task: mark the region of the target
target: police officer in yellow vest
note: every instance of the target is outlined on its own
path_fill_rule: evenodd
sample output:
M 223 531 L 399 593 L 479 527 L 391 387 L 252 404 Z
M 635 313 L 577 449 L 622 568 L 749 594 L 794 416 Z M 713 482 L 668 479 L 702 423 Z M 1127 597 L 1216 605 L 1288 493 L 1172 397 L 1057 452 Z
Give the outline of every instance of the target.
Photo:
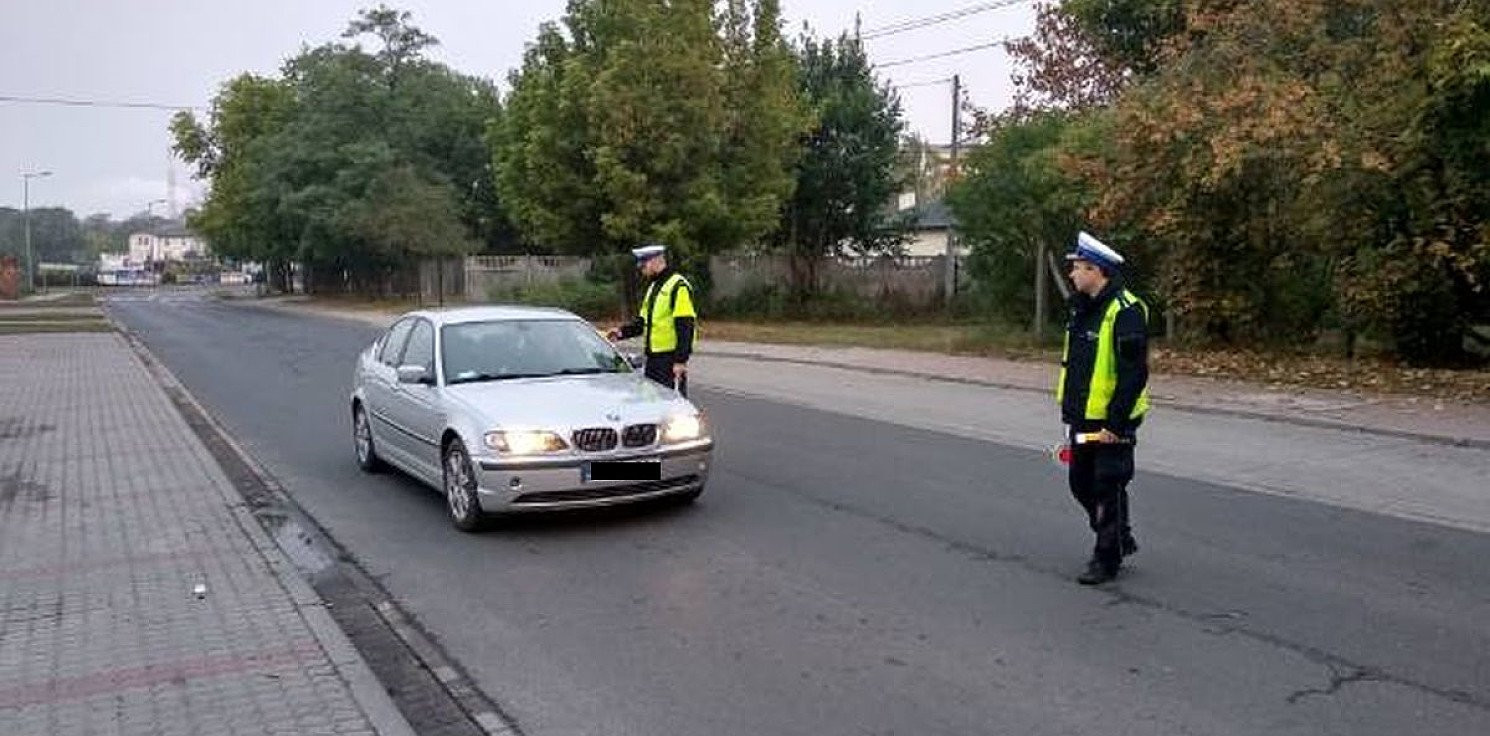
M 642 273 L 649 281 L 637 318 L 631 322 L 609 332 L 608 337 L 612 340 L 643 336 L 646 359 L 644 375 L 653 380 L 687 395 L 687 365 L 694 343 L 697 317 L 692 298 L 692 287 L 684 277 L 668 267 L 664 246 L 654 244 L 633 249 L 632 253 Z
M 1147 306 L 1123 286 L 1121 269 L 1125 259 L 1113 249 L 1082 231 L 1073 252 L 1068 255 L 1073 293 L 1057 394 L 1064 423 L 1068 426 L 1071 451 L 1069 478 L 1071 492 L 1088 516 L 1089 525 L 1097 537 L 1092 557 L 1077 582 L 1088 585 L 1106 582 L 1116 577 L 1123 557 L 1138 551 L 1129 525 L 1127 485 L 1134 475 L 1134 444 L 1138 428 L 1148 408 Z

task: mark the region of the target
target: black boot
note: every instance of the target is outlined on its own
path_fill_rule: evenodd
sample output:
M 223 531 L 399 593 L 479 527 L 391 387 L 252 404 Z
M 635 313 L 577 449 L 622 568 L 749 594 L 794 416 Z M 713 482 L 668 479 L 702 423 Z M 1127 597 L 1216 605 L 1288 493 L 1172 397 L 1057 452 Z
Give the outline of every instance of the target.
M 1121 556 L 1126 557 L 1136 553 L 1139 548 L 1135 539 L 1131 533 L 1126 533 L 1121 541 Z
M 1105 564 L 1093 558 L 1087 564 L 1086 570 L 1075 579 L 1082 585 L 1095 585 L 1111 581 L 1117 576 L 1117 566 Z

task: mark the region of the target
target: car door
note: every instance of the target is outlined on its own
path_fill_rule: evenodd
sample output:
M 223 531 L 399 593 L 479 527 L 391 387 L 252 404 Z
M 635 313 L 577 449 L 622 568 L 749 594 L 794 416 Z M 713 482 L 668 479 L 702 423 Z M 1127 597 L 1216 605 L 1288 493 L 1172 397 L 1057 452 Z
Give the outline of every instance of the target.
M 406 443 L 402 441 L 401 433 L 391 421 L 390 409 L 394 402 L 394 390 L 397 385 L 396 368 L 403 352 L 407 338 L 414 325 L 413 318 L 406 318 L 394 324 L 383 337 L 380 349 L 368 366 L 365 376 L 364 393 L 375 443 L 379 451 L 395 464 L 404 465 L 408 463 Z
M 441 476 L 440 439 L 444 422 L 435 364 L 435 329 L 428 319 L 419 318 L 414 321 L 399 363 L 400 366 L 419 366 L 428 380 L 423 383 L 398 383 L 395 375 L 389 413 L 389 420 L 398 426 L 411 462 L 418 466 L 417 471 L 436 483 Z

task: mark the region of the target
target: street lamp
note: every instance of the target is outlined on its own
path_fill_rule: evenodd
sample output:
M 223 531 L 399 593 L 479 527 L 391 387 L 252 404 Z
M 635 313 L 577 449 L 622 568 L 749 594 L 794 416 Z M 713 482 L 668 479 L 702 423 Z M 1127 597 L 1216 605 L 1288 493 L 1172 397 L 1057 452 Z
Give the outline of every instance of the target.
M 29 183 L 31 179 L 48 177 L 52 175 L 52 171 L 40 171 L 38 172 L 22 172 L 23 186 L 23 211 L 24 231 L 27 265 L 27 281 L 28 289 L 34 293 L 35 289 L 35 266 L 31 241 L 31 234 L 29 222 Z
M 157 245 L 154 240 L 158 237 L 154 231 L 153 222 L 153 207 L 158 204 L 164 204 L 168 201 L 164 198 L 152 200 L 146 203 L 146 229 L 149 234 L 150 242 L 150 248 L 147 263 L 153 264 L 157 259 Z

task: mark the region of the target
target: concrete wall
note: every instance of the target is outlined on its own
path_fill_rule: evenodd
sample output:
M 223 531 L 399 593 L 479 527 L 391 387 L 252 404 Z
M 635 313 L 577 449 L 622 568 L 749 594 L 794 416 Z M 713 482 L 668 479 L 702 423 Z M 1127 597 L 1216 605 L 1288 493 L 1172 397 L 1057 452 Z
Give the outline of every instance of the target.
M 467 258 L 465 264 L 465 293 L 470 300 L 485 301 L 494 290 L 541 284 L 555 283 L 565 280 L 577 280 L 585 278 L 590 268 L 590 259 L 579 257 L 555 256 L 473 256 Z
M 830 259 L 819 263 L 816 281 L 819 291 L 849 293 L 868 300 L 897 303 L 913 307 L 931 307 L 941 304 L 944 256 L 893 258 Z M 751 291 L 774 287 L 785 291 L 792 282 L 792 265 L 786 255 L 716 256 L 709 261 L 714 284 L 713 298 L 726 299 Z

